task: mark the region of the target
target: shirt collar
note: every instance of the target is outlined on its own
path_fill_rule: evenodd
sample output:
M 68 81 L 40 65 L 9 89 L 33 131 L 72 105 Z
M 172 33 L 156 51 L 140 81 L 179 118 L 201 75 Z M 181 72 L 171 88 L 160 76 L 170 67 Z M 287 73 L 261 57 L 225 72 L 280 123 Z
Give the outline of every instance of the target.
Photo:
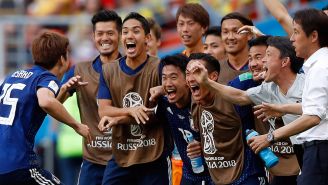
M 323 53 L 327 53 L 328 52 L 328 48 L 326 47 L 322 47 L 324 48 L 321 48 L 315 52 L 305 61 L 303 65 L 303 69 L 305 73 L 305 75 L 308 71 L 318 59 Z

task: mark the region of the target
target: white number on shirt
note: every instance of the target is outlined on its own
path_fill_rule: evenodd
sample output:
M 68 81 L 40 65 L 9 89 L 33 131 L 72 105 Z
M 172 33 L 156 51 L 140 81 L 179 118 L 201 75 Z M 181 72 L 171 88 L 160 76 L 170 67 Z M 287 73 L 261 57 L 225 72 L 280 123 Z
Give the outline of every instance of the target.
M 14 84 L 10 84 L 6 83 L 3 87 L 3 94 L 1 94 L 0 99 L 0 103 L 4 105 L 8 105 L 11 106 L 10 112 L 8 117 L 1 117 L 0 115 L 0 124 L 6 125 L 10 125 L 10 127 L 13 123 L 14 118 L 16 110 L 17 102 L 18 102 L 18 98 L 12 98 L 10 97 L 11 93 L 11 91 L 15 89 L 18 90 L 22 90 L 24 89 L 26 85 L 21 83 Z

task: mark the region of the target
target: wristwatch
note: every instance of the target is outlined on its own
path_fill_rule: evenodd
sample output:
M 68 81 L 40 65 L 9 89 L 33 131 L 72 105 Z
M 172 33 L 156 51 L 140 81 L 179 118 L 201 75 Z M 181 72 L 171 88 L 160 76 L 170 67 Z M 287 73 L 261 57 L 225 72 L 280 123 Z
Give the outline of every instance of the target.
M 267 140 L 270 144 L 274 144 L 275 140 L 274 139 L 273 131 L 269 131 L 271 132 L 268 132 L 267 136 Z

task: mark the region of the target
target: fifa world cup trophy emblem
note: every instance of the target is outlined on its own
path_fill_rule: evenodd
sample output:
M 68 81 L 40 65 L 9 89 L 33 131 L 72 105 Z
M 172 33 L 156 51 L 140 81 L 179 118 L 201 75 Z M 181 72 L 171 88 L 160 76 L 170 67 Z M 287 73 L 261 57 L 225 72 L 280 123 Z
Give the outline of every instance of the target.
M 214 143 L 213 133 L 214 131 L 214 120 L 212 114 L 209 112 L 204 110 L 202 113 L 201 118 L 202 136 L 203 134 L 204 140 L 204 152 L 207 154 L 215 154 L 217 150 Z

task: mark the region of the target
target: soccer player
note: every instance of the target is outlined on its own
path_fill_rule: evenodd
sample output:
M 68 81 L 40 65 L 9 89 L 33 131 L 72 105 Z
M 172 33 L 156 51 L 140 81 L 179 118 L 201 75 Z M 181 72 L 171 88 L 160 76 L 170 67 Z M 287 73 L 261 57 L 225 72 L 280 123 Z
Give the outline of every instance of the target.
M 30 69 L 17 71 L 6 77 L 6 78 L 1 86 L 0 103 L 0 159 L 1 163 L 0 168 L 0 180 L 1 184 L 20 185 L 61 184 L 60 180 L 49 172 L 41 168 L 37 156 L 33 150 L 35 136 L 43 121 L 47 113 L 59 121 L 64 123 L 73 128 L 76 132 L 85 137 L 90 141 L 91 139 L 88 126 L 77 122 L 76 120 L 72 118 L 63 106 L 56 98 L 60 88 L 60 80 L 69 66 L 68 57 L 68 52 L 69 42 L 67 38 L 59 34 L 52 32 L 45 32 L 35 38 L 32 44 L 32 53 L 35 65 Z
M 191 61 L 188 64 L 186 72 L 186 80 L 191 92 L 193 100 L 192 109 L 192 115 L 193 121 L 198 128 L 201 134 L 201 139 L 202 149 L 206 163 L 209 169 L 212 179 L 215 184 L 230 184 L 236 181 L 242 173 L 244 156 L 244 148 L 242 138 L 242 132 L 240 119 L 234 110 L 233 105 L 229 102 L 222 100 L 221 96 L 216 96 L 214 92 L 209 91 L 208 89 L 198 85 L 190 70 L 194 63 L 201 62 L 209 71 L 209 78 L 215 81 L 219 78 L 220 66 L 219 62 L 211 55 L 199 53 L 195 53 L 190 56 Z
M 100 54 L 99 56 L 92 61 L 79 63 L 71 68 L 67 74 L 66 72 L 64 83 L 76 75 L 85 82 L 89 82 L 87 86 L 82 86 L 72 90 L 70 92 L 66 92 L 66 97 L 67 97 L 77 91 L 78 105 L 80 112 L 82 122 L 87 123 L 93 136 L 91 143 L 87 143 L 85 139 L 83 142 L 83 161 L 81 167 L 78 184 L 81 185 L 96 185 L 101 184 L 103 176 L 108 160 L 112 158 L 111 151 L 111 135 L 106 132 L 101 132 L 98 128 L 98 124 L 100 120 L 98 113 L 97 97 L 99 80 L 100 73 L 102 72 L 102 64 L 113 62 L 121 56 L 118 50 L 120 34 L 121 32 L 122 22 L 121 17 L 118 16 L 116 12 L 108 10 L 101 10 L 94 15 L 91 20 L 93 27 L 93 37 L 95 45 Z
M 163 127 L 165 124 L 151 114 L 147 114 L 146 107 L 155 107 L 155 104 L 149 101 L 149 88 L 160 85 L 159 72 L 158 70 L 159 62 L 158 58 L 147 55 L 147 43 L 150 38 L 150 30 L 148 22 L 144 17 L 137 13 L 132 12 L 123 20 L 122 35 L 122 44 L 126 52 L 126 56 L 121 58 L 113 63 L 105 64 L 100 79 L 98 96 L 99 106 L 98 112 L 101 117 L 108 116 L 119 119 L 125 123 L 116 125 L 112 127 L 113 158 L 109 161 L 104 174 L 103 184 L 108 185 L 116 185 L 120 184 L 125 185 L 133 184 L 166 185 L 169 183 L 167 150 L 165 143 L 164 131 Z
M 161 44 L 161 29 L 160 25 L 157 22 L 156 23 L 154 19 L 150 18 L 146 20 L 148 20 L 150 26 L 150 30 L 151 38 L 147 44 L 148 46 L 148 54 L 157 57 L 158 55 L 158 50 Z
M 164 113 L 168 122 L 171 133 L 183 163 L 182 172 L 182 178 L 178 183 L 182 185 L 203 185 L 202 183 L 208 185 L 212 184 L 211 178 L 204 160 L 202 156 L 204 170 L 195 173 L 192 167 L 190 159 L 201 156 L 201 147 L 199 142 L 200 136 L 199 130 L 194 125 L 191 116 L 191 94 L 185 80 L 185 72 L 188 61 L 189 63 L 189 58 L 182 54 L 175 54 L 177 55 L 167 56 L 160 61 L 163 66 L 162 73 L 162 86 L 160 89 L 164 92 L 159 92 L 160 90 L 153 88 L 150 91 L 152 100 L 157 99 L 159 107 L 158 105 L 157 111 L 162 110 Z M 196 141 L 191 143 L 186 139 L 191 134 Z M 192 150 L 191 155 L 187 155 L 188 150 Z M 161 93 L 165 94 L 167 96 L 160 96 Z M 187 148 L 189 142 L 190 145 L 187 151 Z
M 178 33 L 180 37 L 181 43 L 185 46 L 185 50 L 182 52 L 187 56 L 188 56 L 192 53 L 199 53 L 204 51 L 202 39 L 202 37 L 206 30 L 208 29 L 210 21 L 209 15 L 207 11 L 199 4 L 195 3 L 187 3 L 179 8 L 176 14 L 177 30 Z
M 225 50 L 228 56 L 227 61 L 220 61 L 221 70 L 218 81 L 219 83 L 226 84 L 233 79 L 239 75 L 248 71 L 248 42 L 252 37 L 253 34 L 249 32 L 244 33 L 242 32 L 237 32 L 244 26 L 254 26 L 251 20 L 241 14 L 237 12 L 233 12 L 226 15 L 221 19 L 221 35 Z
M 205 33 L 204 36 L 205 40 L 204 45 L 204 53 L 210 54 L 211 55 L 217 59 L 218 61 L 222 61 L 222 62 L 227 60 L 227 57 L 223 43 L 221 35 L 221 27 L 219 26 L 212 26 L 214 27 L 210 27 Z

